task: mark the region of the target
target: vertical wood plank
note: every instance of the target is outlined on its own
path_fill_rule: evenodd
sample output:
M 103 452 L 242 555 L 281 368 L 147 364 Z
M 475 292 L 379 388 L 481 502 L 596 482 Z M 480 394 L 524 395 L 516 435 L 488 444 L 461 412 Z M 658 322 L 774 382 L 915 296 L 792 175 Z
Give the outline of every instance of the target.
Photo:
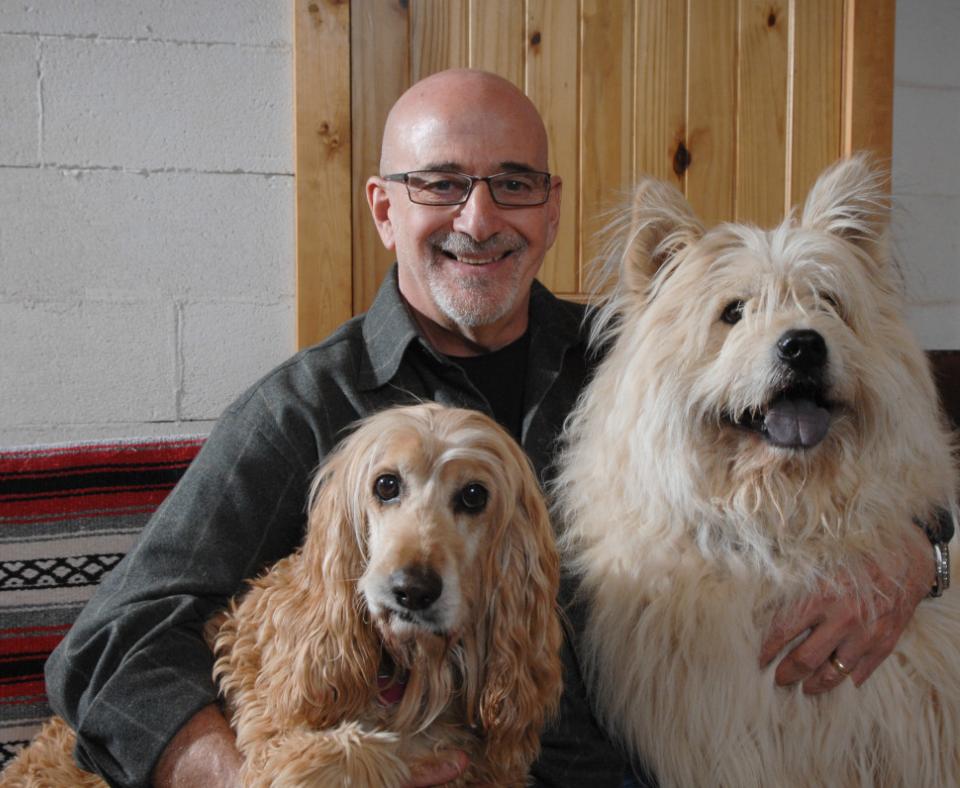
M 737 0 L 689 0 L 687 64 L 687 145 L 691 157 L 686 176 L 686 194 L 692 206 L 707 225 L 733 219 L 736 162 L 737 50 Z
M 647 174 L 675 184 L 680 188 L 684 187 L 683 169 L 673 166 L 681 144 L 686 145 L 686 34 L 687 20 L 685 4 L 674 0 L 641 0 L 637 6 L 636 43 L 636 91 L 634 127 L 636 167 L 635 176 Z
M 353 155 L 352 160 L 353 228 L 353 309 L 356 314 L 367 309 L 395 256 L 383 247 L 371 218 L 365 195 L 364 184 L 368 177 L 378 173 L 380 149 L 383 127 L 390 108 L 408 86 L 409 63 L 408 16 L 405 3 L 400 0 L 351 0 L 352 130 Z
M 522 0 L 470 0 L 469 16 L 470 40 L 469 66 L 499 74 L 522 90 L 524 85 L 524 57 L 526 45 L 524 30 L 524 8 Z
M 469 63 L 469 11 L 468 0 L 408 0 L 410 8 L 410 83 L 412 84 L 429 75 L 450 68 L 467 67 Z
M 779 222 L 783 218 L 787 183 L 787 44 L 789 15 L 786 0 L 740 0 L 739 23 L 740 53 L 738 68 L 739 87 L 735 216 L 738 221 L 753 222 L 765 227 Z
M 634 95 L 634 0 L 583 0 L 581 4 L 580 108 L 581 152 L 580 214 L 579 218 L 580 238 L 578 253 L 583 270 L 597 252 L 596 235 L 608 219 L 609 209 L 622 201 L 634 179 L 633 149 L 634 131 L 633 103 Z M 577 284 L 582 291 L 584 274 L 582 269 Z
M 576 293 L 579 285 L 579 263 L 577 256 L 578 222 L 580 191 L 579 163 L 578 92 L 579 14 L 577 0 L 528 0 L 526 29 L 527 45 L 525 91 L 538 108 L 544 120 L 550 144 L 550 170 L 563 178 L 563 195 L 559 233 L 553 248 L 547 255 L 538 278 L 556 293 Z
M 789 183 L 788 196 L 790 206 L 801 203 L 821 171 L 841 155 L 843 5 L 835 0 L 792 0 L 793 27 L 792 84 Z
M 297 323 L 297 345 L 301 348 L 316 343 L 352 314 L 351 267 L 351 152 L 349 4 L 325 0 L 295 0 L 294 12 L 295 146 L 296 301 Z
M 892 155 L 895 0 L 846 0 L 845 7 L 844 117 L 843 148 L 845 154 L 864 149 L 871 150 L 887 163 Z

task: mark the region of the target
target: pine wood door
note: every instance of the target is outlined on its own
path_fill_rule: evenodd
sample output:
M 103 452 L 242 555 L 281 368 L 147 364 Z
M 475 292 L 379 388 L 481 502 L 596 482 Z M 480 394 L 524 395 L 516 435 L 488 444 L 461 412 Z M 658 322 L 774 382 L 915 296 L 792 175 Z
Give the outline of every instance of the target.
M 433 72 L 455 66 L 477 67 L 499 73 L 523 89 L 541 110 L 551 140 L 550 169 L 565 178 L 561 232 L 539 276 L 557 294 L 580 298 L 603 212 L 620 201 L 640 172 L 676 182 L 706 222 L 734 219 L 771 224 L 804 195 L 819 170 L 851 150 L 869 148 L 888 160 L 892 136 L 894 0 L 295 0 L 297 313 L 299 346 L 312 344 L 368 305 L 393 257 L 381 247 L 363 198 L 363 181 L 377 170 L 381 129 L 390 106 L 411 83 Z

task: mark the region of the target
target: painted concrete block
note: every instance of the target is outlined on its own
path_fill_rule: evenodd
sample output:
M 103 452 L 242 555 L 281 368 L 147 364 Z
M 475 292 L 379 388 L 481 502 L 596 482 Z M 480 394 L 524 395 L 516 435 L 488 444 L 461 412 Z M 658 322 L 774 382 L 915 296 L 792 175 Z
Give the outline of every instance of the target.
M 54 424 L 11 427 L 0 426 L 0 447 L 31 446 L 30 445 L 112 439 L 132 439 L 174 435 L 193 436 L 208 436 L 215 422 L 208 421 L 198 422 L 123 422 L 76 424 Z
M 293 354 L 295 346 L 294 309 L 292 299 L 272 304 L 229 302 L 186 303 L 181 306 L 182 389 L 180 403 L 180 417 L 184 419 L 215 419 L 238 396 L 262 376 Z
M 935 305 L 913 306 L 908 311 L 908 322 L 924 349 L 960 349 L 960 299 Z
M 928 194 L 960 196 L 960 156 L 955 154 L 956 142 L 960 135 L 960 89 L 923 88 L 902 86 L 896 89 L 894 104 L 893 178 L 895 191 L 899 194 Z
M 39 130 L 38 75 L 38 41 L 30 38 L 0 35 L 0 164 L 16 165 L 39 164 L 38 150 Z
M 0 367 L 0 429 L 29 425 L 170 420 L 175 416 L 173 322 L 175 313 L 171 304 L 89 302 L 0 302 Z
M 907 293 L 911 301 L 920 303 L 941 302 L 945 297 L 960 303 L 960 197 L 953 197 L 904 195 L 898 198 L 893 224 L 893 238 L 896 255 L 901 264 L 907 285 Z M 960 324 L 960 305 L 954 321 Z
M 44 42 L 43 75 L 44 115 L 44 150 L 47 161 L 66 166 L 161 170 L 166 169 L 292 173 L 292 55 L 284 50 L 228 46 L 76 39 L 56 39 Z
M 31 170 L 11 169 L 0 178 L 0 295 L 39 299 L 115 298 L 153 299 L 183 297 L 276 299 L 293 296 L 295 284 L 293 238 L 293 177 L 285 176 L 216 175 L 185 173 L 142 174 L 106 171 L 61 172 L 53 169 Z
M 898 0 L 896 10 L 896 31 L 895 35 L 896 79 L 899 84 L 960 87 L 960 48 L 956 46 L 957 35 L 960 30 L 960 4 L 955 0 Z
M 102 0 L 79 2 L 75 0 L 0 0 L 0 32 L 23 32 L 50 35 L 94 36 L 210 42 L 226 42 L 271 46 L 288 46 L 292 39 L 292 4 L 286 0 L 232 0 L 229 4 L 218 0 Z

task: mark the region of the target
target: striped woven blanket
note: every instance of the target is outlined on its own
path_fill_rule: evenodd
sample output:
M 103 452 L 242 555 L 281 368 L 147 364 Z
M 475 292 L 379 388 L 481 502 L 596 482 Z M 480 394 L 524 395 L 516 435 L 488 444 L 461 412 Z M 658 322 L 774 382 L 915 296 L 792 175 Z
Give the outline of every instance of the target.
M 38 447 L 0 451 L 0 768 L 31 737 L 49 714 L 43 678 L 43 664 L 52 650 L 59 643 L 103 576 L 122 558 L 153 511 L 175 485 L 204 442 L 201 437 L 179 437 Z

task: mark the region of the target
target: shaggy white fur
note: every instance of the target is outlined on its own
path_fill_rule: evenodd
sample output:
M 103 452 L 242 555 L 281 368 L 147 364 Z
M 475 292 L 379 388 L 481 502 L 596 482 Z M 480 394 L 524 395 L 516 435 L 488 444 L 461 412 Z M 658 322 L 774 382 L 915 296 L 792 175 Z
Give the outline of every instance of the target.
M 900 275 L 891 261 L 886 238 L 888 211 L 879 173 L 861 156 L 839 163 L 820 177 L 801 212 L 770 231 L 730 223 L 706 231 L 676 188 L 649 179 L 639 184 L 632 204 L 616 224 L 605 271 L 611 293 L 599 309 L 592 339 L 610 349 L 568 424 L 556 509 L 565 529 L 562 546 L 578 574 L 591 609 L 585 637 L 586 668 L 603 720 L 633 754 L 653 768 L 663 786 L 946 786 L 960 784 L 960 590 L 921 604 L 895 651 L 859 690 L 849 682 L 819 697 L 774 685 L 773 667 L 757 668 L 762 638 L 776 612 L 828 582 L 864 589 L 871 565 L 897 572 L 912 517 L 930 517 L 937 507 L 953 507 L 957 481 L 951 442 L 924 355 L 903 324 Z

